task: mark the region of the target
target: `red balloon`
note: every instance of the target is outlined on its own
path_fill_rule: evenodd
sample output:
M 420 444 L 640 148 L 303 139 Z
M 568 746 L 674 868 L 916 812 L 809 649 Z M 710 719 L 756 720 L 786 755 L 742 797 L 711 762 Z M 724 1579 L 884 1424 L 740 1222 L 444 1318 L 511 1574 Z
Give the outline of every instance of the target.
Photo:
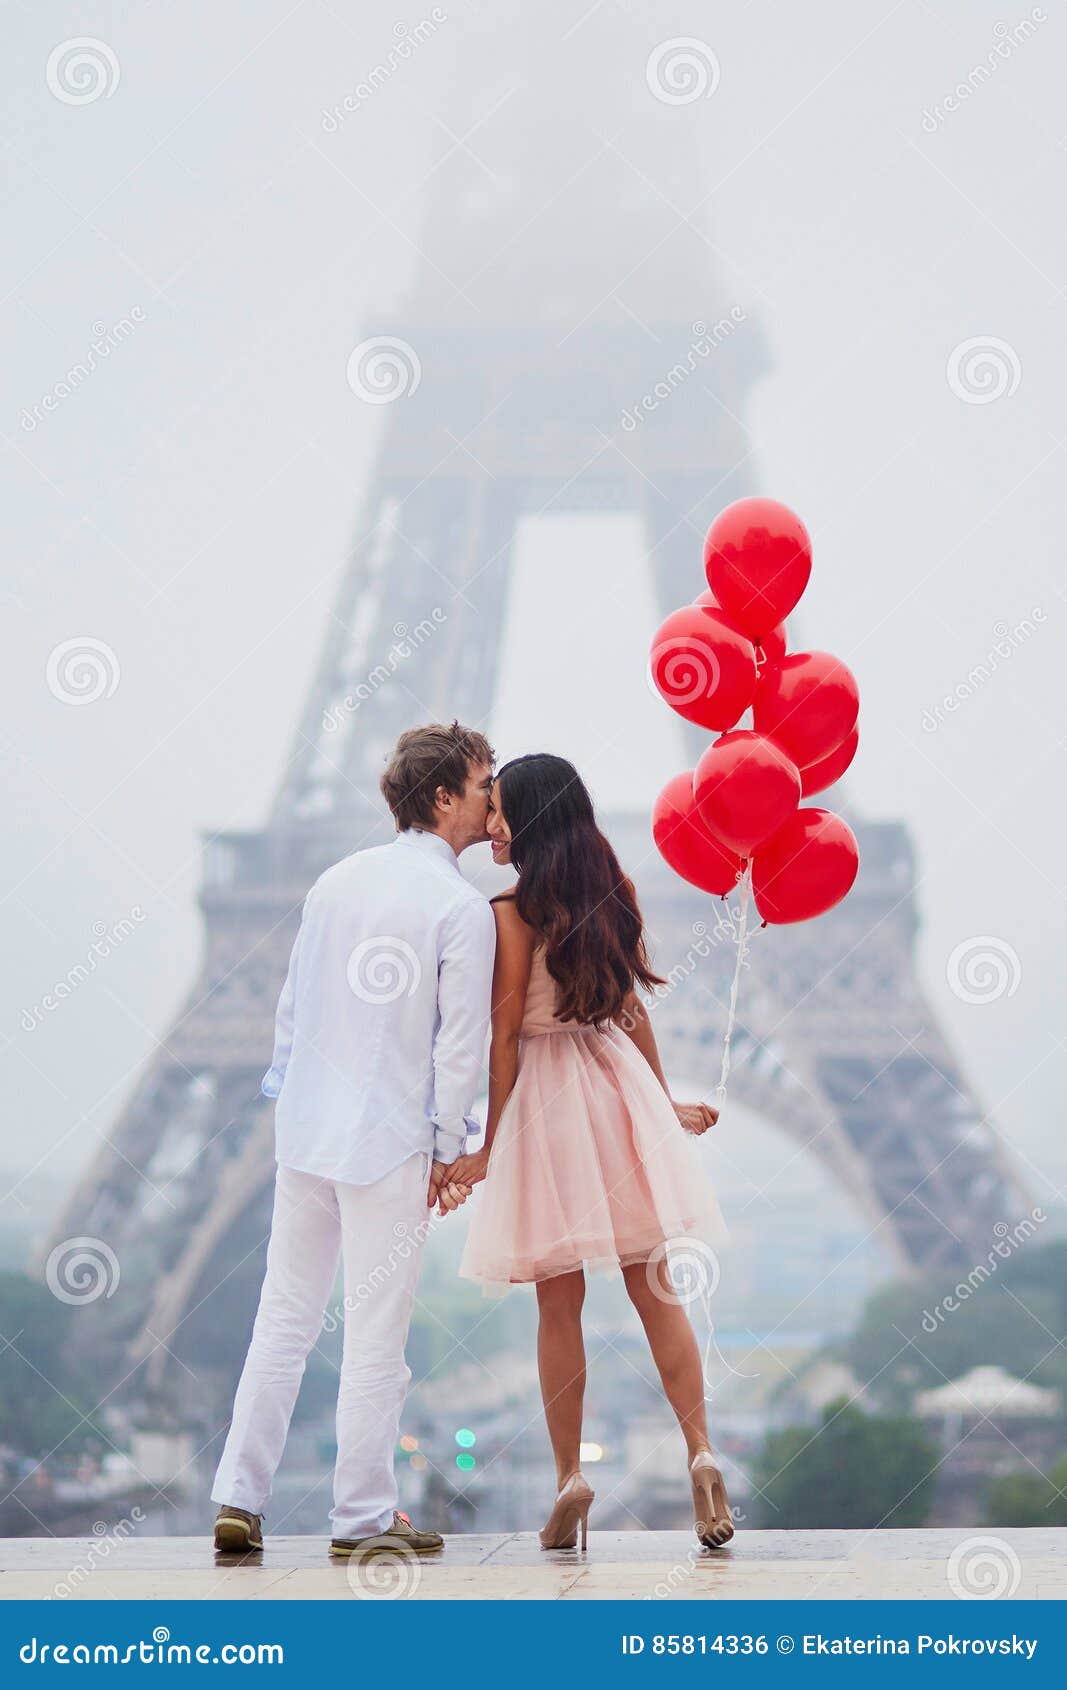
M 764 658 L 771 664 L 779 664 L 786 655 L 787 643 L 787 625 L 783 622 L 764 634 L 757 640 L 757 660 L 761 649 Z
M 672 778 L 655 801 L 652 817 L 653 838 L 660 854 L 670 867 L 685 880 L 705 891 L 721 895 L 732 889 L 741 871 L 741 861 L 734 853 L 726 851 L 705 829 L 696 810 L 693 788 L 693 771 L 687 771 Z
M 858 727 L 854 727 L 837 749 L 815 762 L 801 769 L 802 796 L 811 796 L 824 790 L 836 782 L 851 764 L 856 753 L 859 739 Z
M 753 707 L 753 722 L 758 731 L 772 735 L 802 769 L 819 761 L 838 748 L 856 723 L 859 701 L 856 681 L 846 664 L 827 653 L 818 651 L 789 654 L 778 666 L 765 665 L 761 672 Z
M 784 621 L 754 642 L 756 648 L 757 662 L 762 658 L 773 663 L 779 663 L 785 655 L 787 647 L 787 630 Z M 694 604 L 715 608 L 721 616 L 728 615 L 720 607 L 714 593 L 709 587 L 696 597 Z M 739 631 L 743 632 L 739 624 L 735 623 Z
M 724 608 L 753 640 L 769 634 L 795 607 L 807 585 L 811 569 L 811 542 L 802 521 L 788 507 L 769 498 L 748 498 L 734 502 L 718 515 L 708 531 L 703 552 L 708 585 Z
M 750 640 L 715 609 L 692 605 L 679 609 L 666 619 L 654 637 L 650 659 L 652 680 L 662 697 L 685 719 L 708 729 L 730 728 L 753 701 L 756 683 L 756 657 Z
M 859 865 L 858 845 L 852 830 L 839 816 L 823 808 L 800 808 L 759 850 L 752 863 L 752 882 L 754 901 L 761 917 L 769 924 L 786 924 L 810 919 L 828 911 L 845 897 L 855 881 Z
M 744 729 L 724 734 L 701 756 L 694 773 L 694 792 L 699 816 L 710 833 L 725 847 L 745 856 L 776 831 L 796 808 L 801 794 L 800 773 L 777 744 L 762 734 Z

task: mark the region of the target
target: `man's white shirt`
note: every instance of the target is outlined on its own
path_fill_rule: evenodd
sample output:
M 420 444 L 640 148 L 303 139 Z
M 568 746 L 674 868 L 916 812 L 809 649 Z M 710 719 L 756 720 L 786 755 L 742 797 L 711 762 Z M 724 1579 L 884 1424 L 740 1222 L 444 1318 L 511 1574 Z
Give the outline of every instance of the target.
M 324 872 L 309 891 L 277 1010 L 272 1064 L 260 1088 L 275 1099 L 276 1160 L 293 1169 L 354 1184 L 376 1182 L 413 1153 L 426 1152 L 447 1163 L 464 1152 L 467 1133 L 479 1130 L 470 1114 L 483 1072 L 495 945 L 495 923 L 489 902 L 463 878 L 452 846 L 435 834 L 411 828 L 389 845 L 354 853 Z

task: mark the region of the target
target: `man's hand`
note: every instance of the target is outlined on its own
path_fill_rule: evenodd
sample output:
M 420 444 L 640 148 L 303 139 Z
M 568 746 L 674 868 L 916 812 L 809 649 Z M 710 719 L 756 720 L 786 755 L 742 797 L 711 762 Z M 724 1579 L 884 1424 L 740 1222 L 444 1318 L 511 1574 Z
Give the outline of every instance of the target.
M 483 1147 L 477 1151 L 460 1157 L 446 1169 L 446 1177 L 449 1182 L 458 1182 L 469 1189 L 485 1179 L 489 1160 L 489 1151 Z
M 715 1108 L 704 1104 L 685 1104 L 676 1102 L 673 1106 L 679 1122 L 685 1130 L 699 1136 L 717 1123 L 719 1111 Z
M 438 1200 L 442 1182 L 446 1169 L 446 1164 L 433 1159 L 431 1166 L 428 1189 L 427 1202 L 428 1207 L 432 1209 Z
M 439 1197 L 438 1213 L 442 1216 L 461 1206 L 470 1195 L 471 1189 L 468 1185 L 451 1181 L 446 1174 L 441 1187 Z
M 469 1197 L 471 1187 L 467 1182 L 455 1180 L 452 1176 L 452 1170 L 444 1163 L 432 1161 L 427 1200 L 429 1208 L 433 1208 L 436 1202 L 439 1215 L 444 1215 L 459 1207 Z

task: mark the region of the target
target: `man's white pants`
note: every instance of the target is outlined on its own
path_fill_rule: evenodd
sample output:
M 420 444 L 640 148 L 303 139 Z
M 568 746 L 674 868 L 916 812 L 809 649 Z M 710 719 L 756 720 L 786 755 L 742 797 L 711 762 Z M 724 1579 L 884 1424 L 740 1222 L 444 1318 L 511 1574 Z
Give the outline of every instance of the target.
M 397 1499 L 393 1457 L 401 1412 L 411 1374 L 404 1355 L 422 1244 L 431 1222 L 427 1201 L 430 1155 L 413 1154 L 381 1180 L 364 1186 L 329 1180 L 278 1165 L 265 1276 L 249 1349 L 236 1395 L 230 1427 L 211 1493 L 212 1501 L 265 1515 L 309 1351 L 321 1332 L 340 1257 L 343 1261 L 344 1337 L 336 1422 L 337 1448 L 331 1521 L 334 1538 L 367 1536 L 390 1528 Z

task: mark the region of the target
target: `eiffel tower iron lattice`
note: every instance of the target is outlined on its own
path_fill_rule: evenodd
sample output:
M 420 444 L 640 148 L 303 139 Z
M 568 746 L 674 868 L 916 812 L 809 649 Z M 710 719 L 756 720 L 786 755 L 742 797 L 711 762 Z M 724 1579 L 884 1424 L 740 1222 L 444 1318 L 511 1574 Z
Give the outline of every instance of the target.
M 403 728 L 436 717 L 489 725 L 501 680 L 497 671 L 518 530 L 544 513 L 628 513 L 640 519 L 661 612 L 695 596 L 702 534 L 718 508 L 753 489 L 744 414 L 766 360 L 757 324 L 708 277 L 708 239 L 676 208 L 695 199 L 685 166 L 668 154 L 654 182 L 590 130 L 585 109 L 561 91 L 557 110 L 546 115 L 526 84 L 492 105 L 480 151 L 492 170 L 451 145 L 432 176 L 432 206 L 419 244 L 424 258 L 402 314 L 352 360 L 353 403 L 376 382 L 393 383 L 361 521 L 288 763 L 263 830 L 214 834 L 206 840 L 201 898 L 205 935 L 201 976 L 55 1226 L 50 1244 L 78 1235 L 104 1239 L 122 1264 L 121 1292 L 80 1311 L 77 1340 L 105 1356 L 131 1392 L 182 1391 L 181 1359 L 247 1330 L 259 1289 L 274 1173 L 272 1111 L 257 1089 L 270 1054 L 273 1013 L 307 886 L 328 863 L 390 833 L 376 785 L 385 753 Z M 755 934 L 734 1040 L 731 1092 L 827 1165 L 902 1271 L 953 1270 L 984 1259 L 995 1224 L 1029 1206 L 992 1126 L 984 1117 L 923 996 L 916 973 L 916 863 L 906 827 L 849 816 L 861 841 L 862 873 L 847 903 L 813 924 Z M 655 857 L 645 816 L 620 813 L 604 822 L 638 887 L 666 988 L 654 1012 L 667 1070 L 714 1082 L 734 955 L 714 930 L 720 905 L 678 881 Z M 650 97 L 627 131 L 631 153 L 661 159 L 661 128 L 678 114 Z M 545 686 L 554 685 L 553 651 L 545 651 Z M 684 729 L 694 760 L 704 736 Z M 607 663 L 591 639 L 587 661 Z

